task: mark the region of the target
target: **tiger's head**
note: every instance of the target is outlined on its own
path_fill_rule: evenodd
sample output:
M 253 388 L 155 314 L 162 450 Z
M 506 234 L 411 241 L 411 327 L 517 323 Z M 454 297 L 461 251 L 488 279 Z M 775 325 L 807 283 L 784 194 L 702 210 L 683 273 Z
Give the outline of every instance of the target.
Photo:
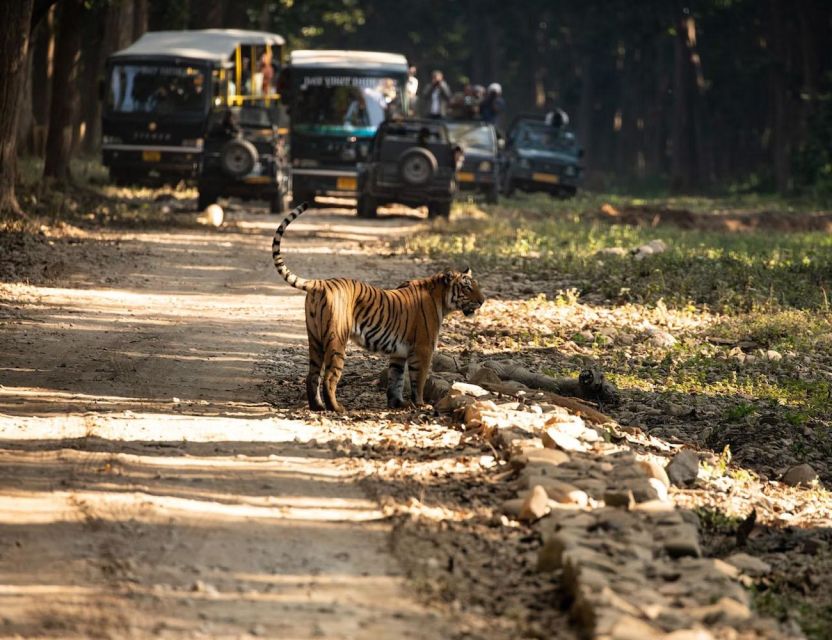
M 448 270 L 442 273 L 442 282 L 446 286 L 445 305 L 450 310 L 461 310 L 465 316 L 471 316 L 481 307 L 485 300 L 477 282 L 472 276 L 470 267 L 461 272 L 452 270 Z

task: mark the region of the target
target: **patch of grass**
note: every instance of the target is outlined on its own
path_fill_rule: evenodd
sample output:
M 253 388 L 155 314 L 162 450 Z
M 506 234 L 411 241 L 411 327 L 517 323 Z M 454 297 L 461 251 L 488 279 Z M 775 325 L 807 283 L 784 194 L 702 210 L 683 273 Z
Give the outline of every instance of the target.
M 593 217 L 602 202 L 617 202 L 615 197 L 588 195 L 570 201 L 522 199 L 489 209 L 490 215 L 476 219 L 462 218 L 436 228 L 435 232 L 406 240 L 407 252 L 435 257 L 442 256 L 471 265 L 475 270 L 516 269 L 534 277 L 564 280 L 584 295 L 591 294 L 612 302 L 630 301 L 643 304 L 656 304 L 660 299 L 673 308 L 685 308 L 691 304 L 730 314 L 756 310 L 828 308 L 827 290 L 832 273 L 832 235 L 820 232 L 788 233 L 757 232 L 733 233 L 687 230 L 666 226 L 651 228 L 608 224 Z M 604 248 L 621 247 L 628 250 L 657 238 L 668 244 L 668 251 L 637 261 L 628 255 L 618 256 L 597 253 Z M 713 210 L 731 208 L 737 204 L 732 200 L 676 199 L 674 205 Z M 795 215 L 788 204 L 779 202 L 781 215 Z
M 773 617 L 783 621 L 792 619 L 796 621 L 809 640 L 826 640 L 832 636 L 832 601 L 827 595 L 821 603 L 807 598 L 805 594 L 783 580 L 766 589 L 755 587 L 751 589 L 752 600 L 754 607 L 760 614 Z

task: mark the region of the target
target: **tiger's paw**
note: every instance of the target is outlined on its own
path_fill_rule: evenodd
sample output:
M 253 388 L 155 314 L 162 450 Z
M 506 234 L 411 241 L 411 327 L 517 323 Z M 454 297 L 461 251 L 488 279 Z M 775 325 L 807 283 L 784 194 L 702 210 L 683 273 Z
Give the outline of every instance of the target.
M 393 409 L 412 409 L 415 405 L 411 401 L 402 399 L 403 398 L 388 397 L 388 408 Z

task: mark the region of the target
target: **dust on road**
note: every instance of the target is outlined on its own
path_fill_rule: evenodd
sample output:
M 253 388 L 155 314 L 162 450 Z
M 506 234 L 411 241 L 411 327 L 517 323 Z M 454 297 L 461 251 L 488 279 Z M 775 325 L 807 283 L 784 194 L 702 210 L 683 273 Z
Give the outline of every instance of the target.
M 345 450 L 320 420 L 287 418 L 263 400 L 264 370 L 258 363 L 285 348 L 295 351 L 304 347 L 303 296 L 283 283 L 274 271 L 268 247 L 278 218 L 245 213 L 227 230 L 170 229 L 145 232 L 111 232 L 104 250 L 83 267 L 65 266 L 53 286 L 10 284 L 0 288 L 0 535 L 0 637 L 120 637 L 441 638 L 453 636 L 449 620 L 415 600 L 388 550 L 390 525 L 361 488 L 355 467 L 342 457 Z M 288 264 L 301 275 L 320 277 L 348 274 L 391 286 L 413 275 L 413 264 L 365 251 L 364 245 L 410 232 L 424 223 L 417 217 L 395 216 L 367 223 L 342 210 L 312 211 L 295 223 L 284 241 Z

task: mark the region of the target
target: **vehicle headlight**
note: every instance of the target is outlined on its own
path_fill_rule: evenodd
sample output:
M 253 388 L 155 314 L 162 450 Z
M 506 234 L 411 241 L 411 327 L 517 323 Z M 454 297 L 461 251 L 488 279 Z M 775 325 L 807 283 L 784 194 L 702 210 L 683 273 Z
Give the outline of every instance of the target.
M 519 161 L 519 166 L 524 169 L 529 169 L 531 166 L 529 160 L 525 158 L 521 158 Z
M 204 138 L 197 138 L 195 139 L 183 139 L 182 146 L 189 147 L 196 147 L 194 148 L 202 149 L 204 145 Z
M 102 144 L 117 144 L 122 143 L 122 138 L 117 136 L 112 136 L 104 135 L 102 138 Z
M 478 170 L 481 172 L 487 172 L 491 171 L 492 167 L 492 166 L 491 162 L 487 161 L 481 161 L 478 166 Z

